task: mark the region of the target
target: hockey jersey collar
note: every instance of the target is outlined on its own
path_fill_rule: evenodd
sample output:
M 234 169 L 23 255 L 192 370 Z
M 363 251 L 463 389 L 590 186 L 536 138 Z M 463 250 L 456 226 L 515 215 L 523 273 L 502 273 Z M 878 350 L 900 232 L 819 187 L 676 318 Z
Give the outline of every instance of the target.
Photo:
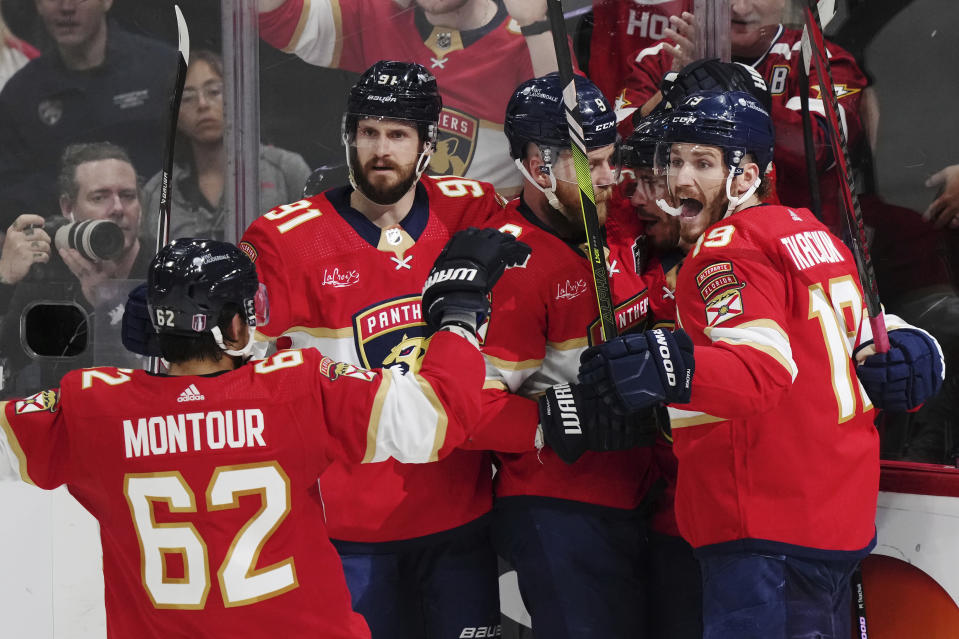
M 344 186 L 331 189 L 325 192 L 325 196 L 337 212 L 354 230 L 361 237 L 373 247 L 377 247 L 380 239 L 382 229 L 373 223 L 350 205 L 350 197 L 353 191 L 352 186 Z M 417 182 L 414 201 L 409 212 L 399 223 L 402 229 L 416 242 L 424 230 L 429 220 L 429 203 L 427 191 L 421 182 Z
M 481 38 L 499 27 L 508 17 L 508 13 L 502 0 L 495 0 L 497 8 L 496 13 L 488 23 L 478 28 L 459 32 L 463 47 L 464 48 L 468 47 L 476 42 Z M 414 16 L 416 27 L 422 40 L 427 40 L 433 32 L 435 27 L 427 20 L 424 10 L 417 6 L 414 10 Z M 453 28 L 449 31 L 455 31 Z

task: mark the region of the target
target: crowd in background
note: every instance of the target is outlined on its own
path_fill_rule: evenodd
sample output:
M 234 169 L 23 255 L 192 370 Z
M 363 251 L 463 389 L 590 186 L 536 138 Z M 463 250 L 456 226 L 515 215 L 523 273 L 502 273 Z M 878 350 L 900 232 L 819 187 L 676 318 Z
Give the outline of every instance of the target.
M 66 370 L 96 363 L 143 365 L 123 352 L 115 334 L 125 294 L 144 277 L 146 264 L 155 252 L 161 163 L 168 99 L 176 66 L 168 4 L 96 0 L 4 0 L 0 6 L 9 26 L 0 24 L 0 242 L 0 397 L 21 396 L 55 384 Z M 322 188 L 347 183 L 348 165 L 341 143 L 340 121 L 355 74 L 381 58 L 419 61 L 435 75 L 444 101 L 429 173 L 464 176 L 493 183 L 504 197 L 516 196 L 522 184 L 502 128 L 507 101 L 518 84 L 556 68 L 543 2 L 465 0 L 452 25 L 435 23 L 441 2 L 339 2 L 335 21 L 328 1 L 260 0 L 261 82 L 260 213 L 301 199 L 308 180 Z M 941 86 L 948 76 L 928 71 L 950 61 L 945 35 L 902 25 L 949 23 L 927 2 L 916 0 L 899 12 L 866 21 L 862 2 L 848 1 L 827 34 L 833 38 L 832 63 L 881 297 L 887 310 L 934 334 L 946 352 L 947 378 L 941 393 L 916 413 L 882 413 L 878 421 L 883 458 L 950 464 L 959 463 L 959 376 L 954 371 L 959 354 L 959 167 L 951 150 L 958 122 L 950 113 L 924 115 L 950 101 L 912 92 L 905 108 L 896 91 L 904 83 L 933 81 L 935 89 L 949 95 L 957 86 Z M 835 162 L 821 118 L 822 96 L 811 86 L 812 158 L 807 162 L 800 101 L 799 12 L 783 0 L 730 1 L 732 58 L 755 68 L 765 81 L 776 131 L 774 200 L 787 205 L 816 208 L 834 234 L 846 239 Z M 589 13 L 568 20 L 577 67 L 601 89 L 614 111 L 623 138 L 665 99 L 662 78 L 694 61 L 693 1 L 595 0 Z M 185 8 L 194 45 L 177 126 L 170 237 L 224 237 L 225 192 L 232 184 L 226 173 L 224 84 L 217 2 Z M 650 206 L 657 186 L 626 170 L 613 196 L 622 210 L 636 209 L 636 234 L 651 246 L 668 233 L 667 222 Z M 98 227 L 96 245 L 64 246 L 56 239 L 62 227 L 102 219 L 117 228 Z M 889 50 L 902 46 L 893 36 L 911 39 L 930 64 L 889 61 Z M 447 57 L 492 33 L 500 40 L 467 64 Z M 809 167 L 817 174 L 818 199 L 811 195 Z

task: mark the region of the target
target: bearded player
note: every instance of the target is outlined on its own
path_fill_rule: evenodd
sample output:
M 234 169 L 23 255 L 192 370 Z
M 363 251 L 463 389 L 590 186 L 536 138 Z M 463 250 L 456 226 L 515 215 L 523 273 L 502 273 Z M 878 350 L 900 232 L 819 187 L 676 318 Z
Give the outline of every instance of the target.
M 662 401 L 668 403 L 679 471 L 675 508 L 681 534 L 695 548 L 703 573 L 704 637 L 725 639 L 809 636 L 845 637 L 850 635 L 850 577 L 859 561 L 874 547 L 879 468 L 877 432 L 873 424 L 873 407 L 912 410 L 938 391 L 944 371 L 941 349 L 928 334 L 887 315 L 890 352 L 875 355 L 853 255 L 806 209 L 760 204 L 765 175 L 773 158 L 774 132 L 769 115 L 749 93 L 703 93 L 690 94 L 667 119 L 664 140 L 657 151 L 658 170 L 665 175 L 672 204 L 680 210 L 681 238 L 694 245 L 680 272 L 676 293 L 678 331 L 657 330 L 618 338 L 585 353 L 579 379 L 620 411 L 643 410 Z
M 503 208 L 491 185 L 463 178 L 423 176 L 435 147 L 442 103 L 434 77 L 417 63 L 381 61 L 373 65 L 351 89 L 343 122 L 343 139 L 352 183 L 276 209 L 253 222 L 239 245 L 255 260 L 260 277 L 271 290 L 271 321 L 260 329 L 266 337 L 299 347 L 314 346 L 337 360 L 365 367 L 389 366 L 416 372 L 421 363 L 424 342 L 431 332 L 421 311 L 420 294 L 431 264 L 454 231 L 470 226 L 483 227 L 487 218 Z M 463 633 L 496 633 L 499 627 L 498 566 L 488 536 L 488 514 L 492 505 L 491 458 L 484 452 L 458 450 L 434 465 L 417 467 L 391 462 L 367 466 L 336 461 L 323 475 L 321 486 L 329 533 L 341 556 L 355 609 L 365 616 L 375 637 L 458 637 Z
M 246 364 L 257 326 L 270 306 L 251 262 L 236 246 L 220 242 L 188 239 L 171 242 L 156 255 L 149 269 L 146 301 L 162 355 L 169 363 L 169 376 L 107 366 L 68 372 L 59 388 L 0 405 L 0 474 L 48 489 L 64 485 L 101 524 L 108 637 L 117 638 L 291 636 L 354 639 L 371 636 L 362 617 L 352 611 L 338 555 L 328 541 L 316 479 L 335 458 L 369 463 L 393 457 L 406 462 L 428 462 L 444 456 L 468 435 L 462 417 L 478 411 L 484 367 L 461 306 L 468 299 L 484 303 L 486 291 L 459 282 L 447 282 L 442 297 L 426 291 L 437 328 L 418 373 L 370 370 L 339 363 L 311 349 L 281 351 L 268 359 Z M 498 238 L 469 236 L 466 243 L 483 248 L 488 258 L 471 263 L 482 273 L 494 273 L 507 246 Z M 462 250 L 457 260 L 438 260 L 437 273 L 464 265 Z

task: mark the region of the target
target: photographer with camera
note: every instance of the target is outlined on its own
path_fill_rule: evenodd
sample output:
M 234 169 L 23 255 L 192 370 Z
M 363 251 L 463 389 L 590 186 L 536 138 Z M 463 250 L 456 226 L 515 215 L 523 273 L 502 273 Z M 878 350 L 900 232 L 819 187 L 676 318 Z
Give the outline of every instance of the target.
M 6 310 L 0 330 L 0 355 L 8 360 L 5 374 L 14 373 L 18 393 L 30 391 L 33 384 L 53 377 L 79 365 L 93 365 L 91 318 L 96 317 L 101 326 L 112 327 L 128 291 L 121 281 L 144 278 L 151 256 L 152 241 L 139 235 L 141 209 L 138 178 L 127 151 L 109 142 L 70 145 L 63 154 L 58 182 L 60 216 L 48 218 L 22 213 L 8 229 L 0 256 L 0 311 Z M 31 363 L 37 363 L 38 375 L 20 373 Z M 106 284 L 112 280 L 118 281 L 114 287 Z

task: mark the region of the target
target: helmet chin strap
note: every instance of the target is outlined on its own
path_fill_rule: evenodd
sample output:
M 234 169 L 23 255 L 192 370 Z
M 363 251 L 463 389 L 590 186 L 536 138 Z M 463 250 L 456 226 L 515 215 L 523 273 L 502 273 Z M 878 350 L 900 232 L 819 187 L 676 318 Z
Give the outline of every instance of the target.
M 556 181 L 551 169 L 548 174 L 550 181 L 550 186 L 547 188 L 542 187 L 530 174 L 520 159 L 515 159 L 514 163 L 527 181 L 546 196 L 547 201 L 550 206 L 566 216 L 570 214 L 566 208 L 558 199 L 555 193 L 556 185 Z M 550 167 L 549 164 L 544 166 Z
M 239 350 L 227 348 L 224 342 L 222 333 L 218 325 L 211 328 L 211 332 L 217 345 L 227 354 L 231 356 L 240 357 L 245 361 L 252 357 L 255 340 L 256 327 L 250 327 L 246 344 Z
M 734 167 L 731 167 L 725 183 L 725 191 L 728 201 L 727 208 L 723 218 L 725 218 L 732 214 L 739 205 L 750 198 L 754 194 L 761 184 L 761 180 L 758 176 L 750 187 L 741 195 L 737 197 L 733 196 L 731 192 L 732 186 L 732 181 L 735 176 L 735 172 Z

